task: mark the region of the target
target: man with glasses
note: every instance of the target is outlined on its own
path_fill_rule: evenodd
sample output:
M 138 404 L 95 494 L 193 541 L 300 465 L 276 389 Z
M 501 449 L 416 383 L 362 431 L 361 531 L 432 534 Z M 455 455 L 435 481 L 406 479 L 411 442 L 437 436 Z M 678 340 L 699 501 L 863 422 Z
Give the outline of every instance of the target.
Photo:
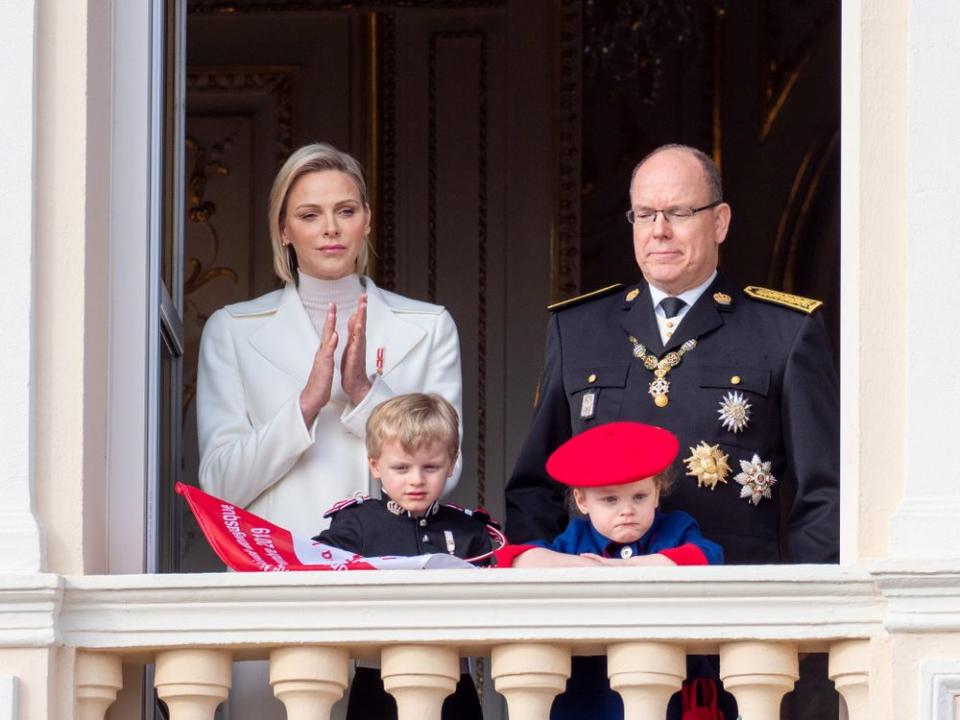
M 734 288 L 717 271 L 720 244 L 725 241 L 731 222 L 731 207 L 723 201 L 719 170 L 707 155 L 688 146 L 668 145 L 651 152 L 633 171 L 627 220 L 633 225 L 633 246 L 643 281 L 629 288 L 616 287 L 554 306 L 547 333 L 544 370 L 531 429 L 506 490 L 508 538 L 515 543 L 533 539 L 551 540 L 565 528 L 568 516 L 563 489 L 545 474 L 544 461 L 568 437 L 602 423 L 625 419 L 661 426 L 674 432 L 681 440 L 674 491 L 661 500 L 661 509 L 687 511 L 699 522 L 703 535 L 723 545 L 727 563 L 837 562 L 839 553 L 839 398 L 836 371 L 817 301 L 758 287 Z

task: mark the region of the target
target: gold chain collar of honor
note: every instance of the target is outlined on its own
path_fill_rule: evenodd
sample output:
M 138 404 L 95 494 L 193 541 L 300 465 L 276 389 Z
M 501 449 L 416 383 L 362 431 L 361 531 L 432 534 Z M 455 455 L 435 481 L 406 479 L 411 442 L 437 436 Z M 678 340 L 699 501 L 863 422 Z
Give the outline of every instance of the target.
M 669 401 L 668 395 L 670 388 L 670 383 L 666 378 L 667 374 L 680 363 L 684 355 L 695 348 L 697 344 L 696 339 L 690 339 L 684 342 L 678 350 L 669 352 L 660 359 L 648 353 L 644 345 L 639 343 L 638 339 L 630 335 L 629 340 L 633 347 L 633 354 L 637 359 L 641 360 L 646 368 L 654 372 L 654 380 L 649 383 L 648 392 L 652 397 L 656 406 L 662 408 L 668 405 Z

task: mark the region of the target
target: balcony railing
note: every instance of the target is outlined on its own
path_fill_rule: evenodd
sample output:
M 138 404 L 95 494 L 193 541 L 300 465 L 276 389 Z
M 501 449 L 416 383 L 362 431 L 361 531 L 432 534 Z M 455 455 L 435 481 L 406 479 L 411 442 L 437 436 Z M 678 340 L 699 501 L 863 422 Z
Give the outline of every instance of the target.
M 919 571 L 848 569 L 830 566 L 764 566 L 758 567 L 390 571 L 321 573 L 165 575 L 3 578 L 3 604 L 14 619 L 0 630 L 2 645 L 62 645 L 77 648 L 77 717 L 100 720 L 121 686 L 120 661 L 155 663 L 155 683 L 174 720 L 209 720 L 228 693 L 233 660 L 270 659 L 270 684 L 292 720 L 324 718 L 346 689 L 350 657 L 379 650 L 384 684 L 397 700 L 400 719 L 440 718 L 440 706 L 459 678 L 461 656 L 490 656 L 495 690 L 505 696 L 512 720 L 545 720 L 554 696 L 565 688 L 572 654 L 607 654 L 611 684 L 623 697 L 627 718 L 663 718 L 668 697 L 681 686 L 687 653 L 720 654 L 720 677 L 737 699 L 744 720 L 777 718 L 779 703 L 797 679 L 798 653 L 829 652 L 829 674 L 845 701 L 850 720 L 866 720 L 869 713 L 870 640 L 894 624 L 909 632 L 916 622 L 956 623 L 957 592 Z

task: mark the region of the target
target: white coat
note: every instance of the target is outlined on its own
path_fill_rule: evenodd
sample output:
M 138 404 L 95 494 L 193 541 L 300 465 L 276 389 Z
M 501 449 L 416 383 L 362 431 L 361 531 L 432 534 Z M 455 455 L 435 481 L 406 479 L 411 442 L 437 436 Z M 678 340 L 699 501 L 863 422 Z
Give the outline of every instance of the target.
M 199 481 L 204 491 L 247 509 L 306 539 L 326 528 L 322 513 L 340 499 L 371 490 L 364 441 L 366 420 L 378 403 L 407 392 L 437 392 L 463 412 L 459 342 L 454 320 L 443 307 L 407 298 L 378 288 L 368 277 L 361 277 L 367 296 L 366 366 L 373 379 L 371 390 L 358 406 L 331 399 L 308 429 L 299 408 L 299 394 L 305 386 L 320 340 L 293 285 L 246 302 L 229 305 L 213 314 L 204 327 L 200 349 L 197 401 L 200 460 Z M 383 375 L 375 375 L 377 350 L 383 348 Z M 457 484 L 460 461 L 446 490 Z

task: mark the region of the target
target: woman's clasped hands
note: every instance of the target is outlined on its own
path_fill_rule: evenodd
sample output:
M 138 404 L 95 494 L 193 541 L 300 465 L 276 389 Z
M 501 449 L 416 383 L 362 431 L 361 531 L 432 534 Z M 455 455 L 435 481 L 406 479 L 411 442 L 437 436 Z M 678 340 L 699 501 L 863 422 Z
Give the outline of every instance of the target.
M 306 425 L 310 426 L 320 411 L 331 399 L 334 372 L 335 352 L 339 339 L 336 331 L 337 311 L 336 305 L 331 302 L 324 322 L 319 345 L 305 386 L 300 395 L 300 408 Z M 342 389 L 352 404 L 357 405 L 365 398 L 372 385 L 366 371 L 366 323 L 367 301 L 366 294 L 361 294 L 356 312 L 349 318 L 347 326 L 347 342 L 342 356 L 340 369 Z

